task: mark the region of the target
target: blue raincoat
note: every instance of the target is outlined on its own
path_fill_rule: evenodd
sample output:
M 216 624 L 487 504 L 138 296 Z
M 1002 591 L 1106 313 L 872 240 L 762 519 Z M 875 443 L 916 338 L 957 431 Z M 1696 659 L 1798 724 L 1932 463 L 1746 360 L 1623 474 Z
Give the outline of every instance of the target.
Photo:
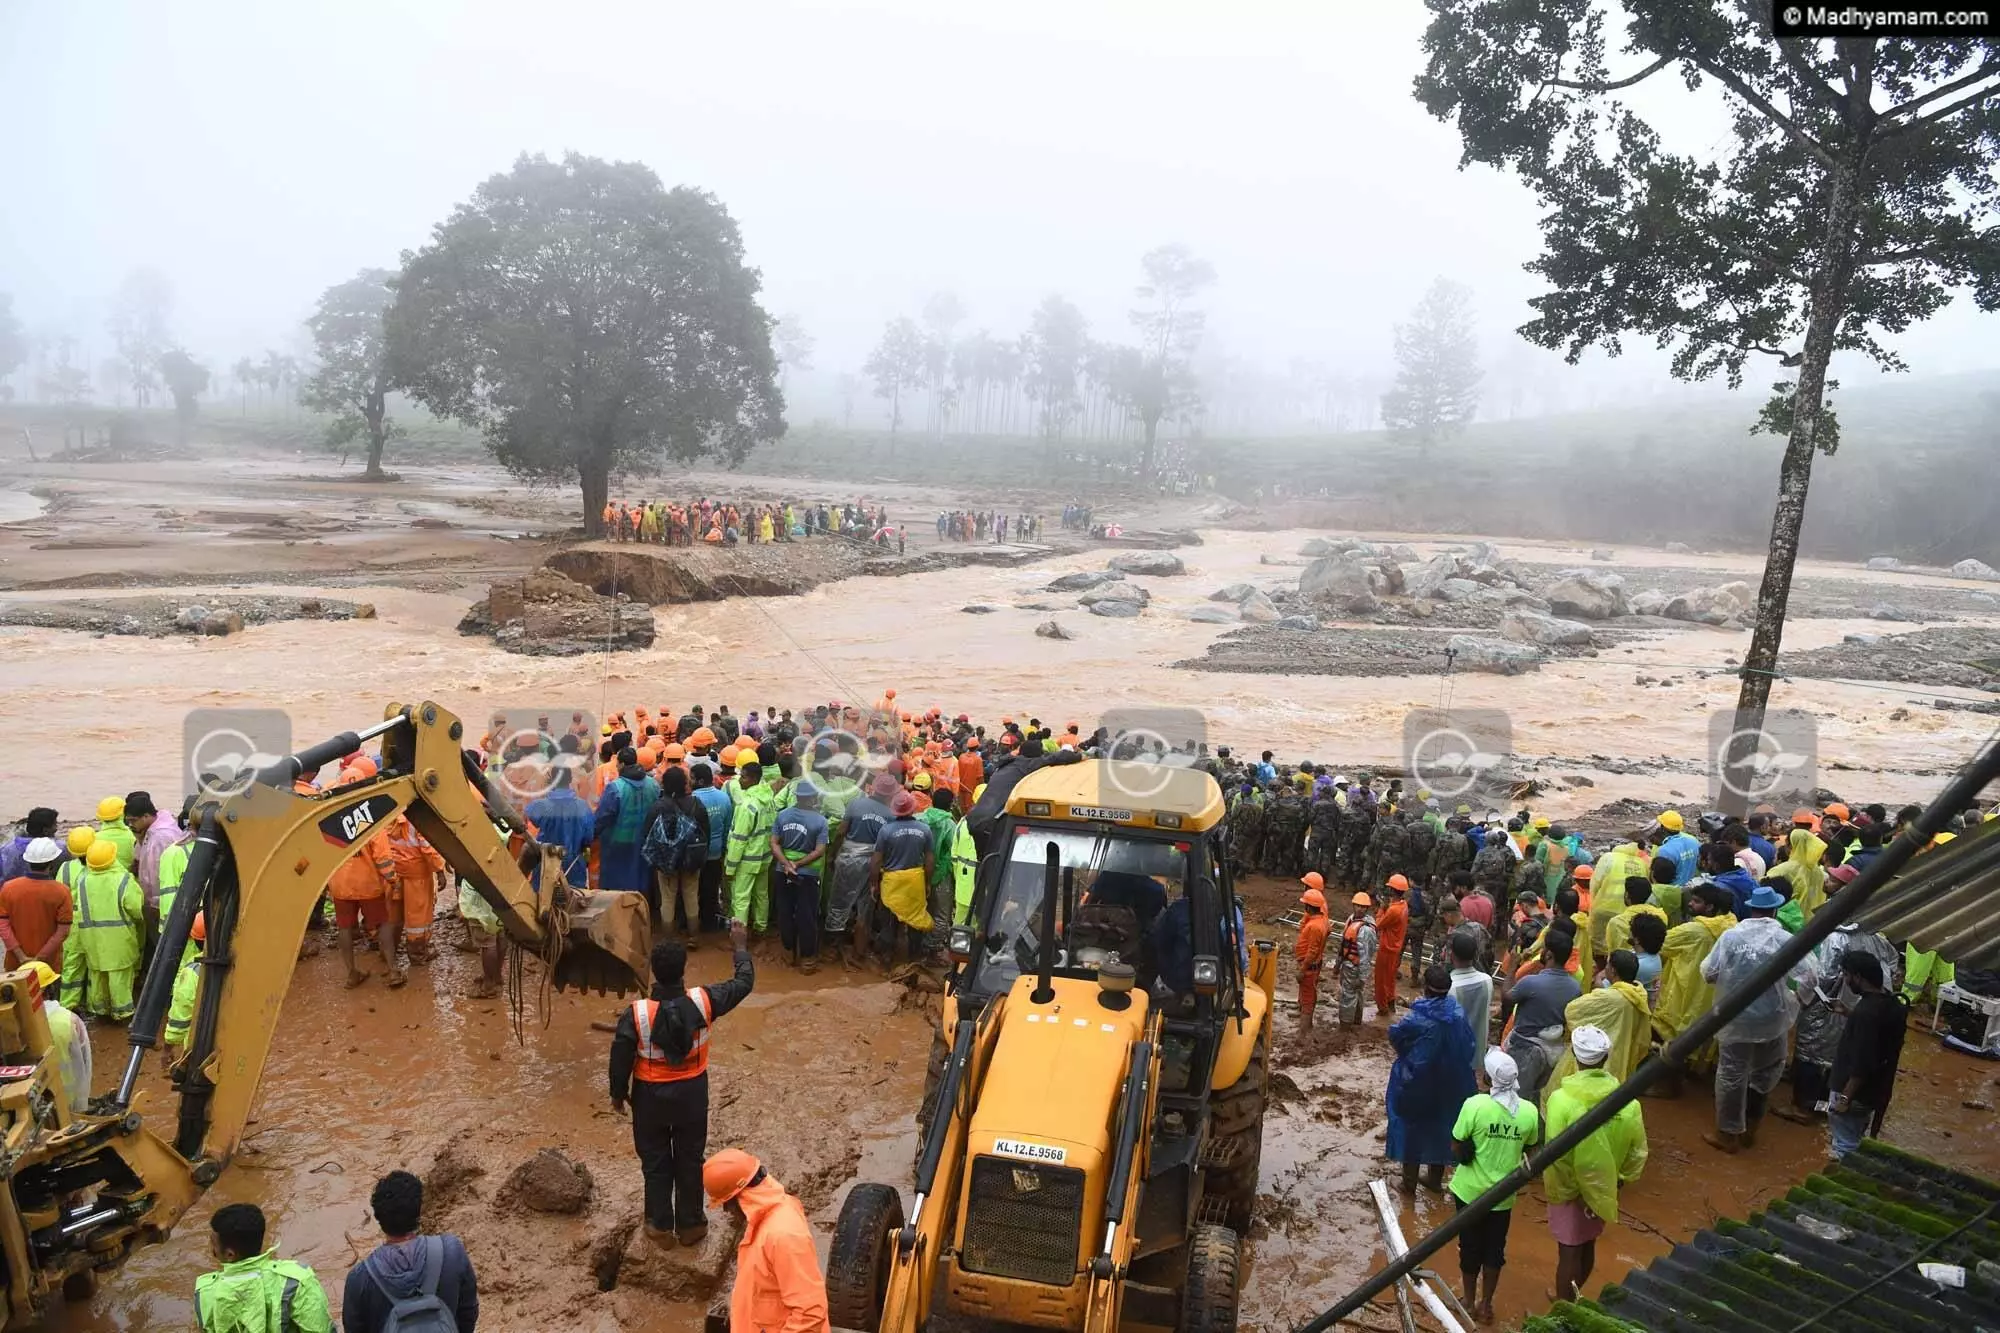
M 1473 1033 L 1456 999 L 1449 995 L 1420 997 L 1405 1015 L 1391 1026 L 1389 1036 L 1396 1055 L 1385 1094 L 1388 1113 L 1386 1156 L 1396 1162 L 1446 1166 L 1454 1161 L 1451 1130 L 1463 1102 L 1475 1093 Z

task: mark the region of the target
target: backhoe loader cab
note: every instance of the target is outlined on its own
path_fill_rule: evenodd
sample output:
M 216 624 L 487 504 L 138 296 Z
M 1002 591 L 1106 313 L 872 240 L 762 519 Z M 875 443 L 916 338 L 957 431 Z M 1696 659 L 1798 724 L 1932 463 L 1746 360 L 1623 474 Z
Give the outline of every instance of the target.
M 916 1330 L 934 1311 L 1042 1328 L 1108 1330 L 1123 1327 L 1234 1329 L 1239 1238 L 1247 1231 L 1257 1183 L 1274 948 L 1247 942 L 1218 837 L 1223 805 L 1215 780 L 1193 769 L 1154 770 L 1145 802 L 1111 799 L 1097 761 L 1043 768 L 1020 781 L 981 860 L 970 921 L 951 932 L 954 964 L 919 1120 L 920 1152 L 906 1220 L 903 1192 L 884 1184 L 857 1184 L 843 1207 L 828 1264 L 833 1323 L 842 1328 Z

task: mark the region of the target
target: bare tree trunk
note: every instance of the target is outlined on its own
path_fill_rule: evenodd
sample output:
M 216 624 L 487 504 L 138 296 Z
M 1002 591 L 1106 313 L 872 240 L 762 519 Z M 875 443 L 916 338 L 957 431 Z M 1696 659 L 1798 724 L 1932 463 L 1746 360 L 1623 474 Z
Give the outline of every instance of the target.
M 364 480 L 380 480 L 384 478 L 381 463 L 387 440 L 385 395 L 370 395 L 363 407 L 363 415 L 368 434 L 368 445 Z
M 1147 414 L 1144 418 L 1144 436 L 1142 444 L 1140 481 L 1142 485 L 1150 484 L 1153 478 L 1157 423 L 1159 419 L 1156 414 Z
M 1856 264 L 1856 227 L 1860 209 L 1857 185 L 1866 146 L 1853 157 L 1840 160 L 1831 172 L 1821 260 L 1810 292 L 1807 331 L 1793 394 L 1791 428 L 1781 463 L 1778 493 L 1752 639 L 1740 671 L 1741 681 L 1725 781 L 1721 785 L 1725 812 L 1742 813 L 1749 804 L 1746 764 L 1757 754 L 1757 734 L 1763 726 L 1771 687 L 1779 656 L 1787 604 L 1801 536 L 1814 457 L 1821 444 L 1827 372 Z
M 579 462 L 579 476 L 583 498 L 585 536 L 591 538 L 602 538 L 606 535 L 603 513 L 608 501 L 609 469 L 608 457 L 595 454 L 586 454 Z

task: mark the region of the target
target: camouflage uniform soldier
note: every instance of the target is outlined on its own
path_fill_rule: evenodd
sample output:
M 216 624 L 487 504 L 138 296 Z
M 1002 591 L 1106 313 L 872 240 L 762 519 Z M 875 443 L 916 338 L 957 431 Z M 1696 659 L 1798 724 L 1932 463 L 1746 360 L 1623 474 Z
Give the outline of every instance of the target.
M 1302 871 L 1300 866 L 1307 815 L 1304 799 L 1295 787 L 1288 783 L 1280 790 L 1270 810 L 1265 847 L 1265 861 L 1268 873 L 1281 878 L 1296 878 Z
M 1232 863 L 1238 874 L 1253 873 L 1259 866 L 1263 848 L 1266 816 L 1262 793 L 1252 787 L 1238 793 L 1228 818 L 1230 829 L 1230 851 Z
M 1340 828 L 1338 871 L 1340 883 L 1351 889 L 1360 884 L 1365 852 L 1372 833 L 1374 817 L 1371 809 L 1351 796 L 1350 804 L 1343 813 Z
M 1408 844 L 1408 830 L 1402 814 L 1398 812 L 1378 819 L 1368 843 L 1364 871 L 1367 885 L 1383 884 L 1391 874 L 1403 874 Z
M 1309 820 L 1312 868 L 1330 882 L 1336 880 L 1339 840 L 1343 813 L 1330 790 L 1311 805 Z
M 1507 844 L 1507 835 L 1497 830 L 1489 830 L 1485 844 L 1472 860 L 1471 869 L 1475 888 L 1490 896 L 1498 908 L 1511 907 L 1511 897 L 1507 891 L 1518 862 Z
M 1421 980 L 1422 944 L 1435 918 L 1437 901 L 1442 889 L 1429 878 L 1428 869 L 1439 837 L 1428 816 L 1406 823 L 1407 843 L 1404 873 L 1418 891 L 1411 898 L 1406 943 L 1407 954 L 1412 964 L 1412 980 Z

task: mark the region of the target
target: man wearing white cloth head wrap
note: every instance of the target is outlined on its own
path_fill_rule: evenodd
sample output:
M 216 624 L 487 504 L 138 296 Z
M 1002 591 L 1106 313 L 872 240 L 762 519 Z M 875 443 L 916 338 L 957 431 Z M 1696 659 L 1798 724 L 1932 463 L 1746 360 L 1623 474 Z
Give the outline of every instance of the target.
M 1451 1131 L 1459 1164 L 1448 1186 L 1460 1210 L 1518 1169 L 1527 1150 L 1539 1140 L 1539 1117 L 1535 1106 L 1519 1096 L 1519 1073 L 1515 1060 L 1497 1047 L 1489 1047 L 1483 1061 L 1488 1090 L 1466 1099 Z M 1515 1199 L 1511 1194 L 1460 1235 L 1460 1262 L 1465 1304 L 1479 1321 L 1490 1323 Z
M 1594 1267 L 1595 1242 L 1607 1223 L 1618 1216 L 1618 1189 L 1638 1179 L 1648 1157 L 1646 1137 L 1639 1103 L 1635 1099 L 1549 1167 L 1542 1178 L 1549 1205 L 1549 1226 L 1558 1247 L 1556 1299 L 1573 1301 Z M 1579 1067 L 1547 1095 L 1545 1132 L 1552 1140 L 1615 1091 L 1619 1083 L 1604 1067 L 1613 1047 L 1611 1036 L 1598 1026 L 1582 1025 L 1571 1034 L 1571 1050 Z

